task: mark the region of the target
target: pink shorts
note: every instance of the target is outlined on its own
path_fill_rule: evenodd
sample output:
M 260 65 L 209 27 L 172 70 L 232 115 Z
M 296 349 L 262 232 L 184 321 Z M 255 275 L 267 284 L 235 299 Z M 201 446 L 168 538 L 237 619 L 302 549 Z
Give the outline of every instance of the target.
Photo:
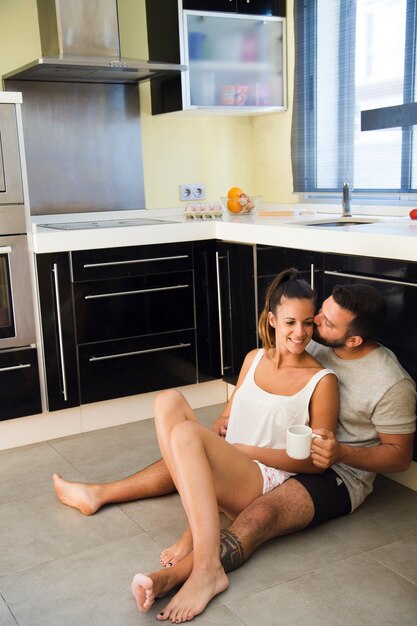
M 267 466 L 257 460 L 253 460 L 260 468 L 263 478 L 263 495 L 269 492 L 281 484 L 289 478 L 295 474 L 272 467 Z

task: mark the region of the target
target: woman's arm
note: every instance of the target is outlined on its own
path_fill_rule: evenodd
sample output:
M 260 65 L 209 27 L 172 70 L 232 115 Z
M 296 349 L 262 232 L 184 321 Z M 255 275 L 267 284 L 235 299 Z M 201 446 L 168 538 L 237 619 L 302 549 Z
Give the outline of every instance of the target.
M 336 426 L 339 409 L 339 397 L 337 379 L 335 375 L 330 374 L 323 377 L 316 386 L 310 401 L 310 425 L 313 430 L 324 428 L 333 433 L 336 432 Z M 240 444 L 233 444 L 252 459 L 256 459 L 267 465 L 291 472 L 314 473 L 321 473 L 325 470 L 313 464 L 311 457 L 304 460 L 296 460 L 289 457 L 285 450 L 280 450 Z

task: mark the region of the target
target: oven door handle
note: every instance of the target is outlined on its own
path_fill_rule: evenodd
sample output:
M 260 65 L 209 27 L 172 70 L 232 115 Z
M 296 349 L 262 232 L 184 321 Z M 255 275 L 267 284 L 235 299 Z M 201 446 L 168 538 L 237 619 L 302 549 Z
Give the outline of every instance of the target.
M 58 333 L 59 355 L 61 369 L 62 383 L 63 387 L 62 391 L 64 399 L 64 401 L 68 401 L 66 374 L 64 354 L 63 337 L 59 292 L 58 264 L 54 263 L 52 267 L 52 271 L 54 276 L 54 288 L 56 304 L 57 328 Z
M 10 254 L 12 250 L 10 246 L 0 246 L 0 254 Z

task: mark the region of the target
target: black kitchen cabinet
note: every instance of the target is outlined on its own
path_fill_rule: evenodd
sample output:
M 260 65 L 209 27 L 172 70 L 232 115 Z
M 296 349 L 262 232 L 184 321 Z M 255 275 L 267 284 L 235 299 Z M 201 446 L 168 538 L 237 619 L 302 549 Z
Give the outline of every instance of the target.
M 228 382 L 235 384 L 246 354 L 257 346 L 256 284 L 254 260 L 255 256 L 255 247 L 251 245 L 238 244 L 226 242 L 218 242 L 216 251 L 217 281 L 218 285 L 221 362 L 221 370 L 223 378 Z
M 72 253 L 73 290 L 80 383 L 81 404 L 190 384 L 197 383 L 196 340 L 196 329 L 194 303 L 193 243 L 175 243 L 80 251 Z
M 216 12 L 237 12 L 237 0 L 183 0 L 182 4 L 184 10 L 192 10 Z
M 245 14 L 249 14 L 286 17 L 286 0 L 183 0 L 183 10 L 193 10 L 215 12 L 231 12 Z
M 39 380 L 37 353 L 36 348 L 25 348 L 23 349 L 9 350 L 0 352 L 0 420 L 6 420 L 24 416 L 37 414 L 42 412 Z
M 286 47 L 285 14 L 285 2 L 277 0 L 215 0 L 211 1 L 185 0 L 182 4 L 171 0 L 147 0 L 146 6 L 149 58 L 155 61 L 178 63 L 188 66 L 186 73 L 154 79 L 151 84 L 152 115 L 184 110 L 221 110 L 223 114 L 238 109 L 242 109 L 252 113 L 265 110 L 274 111 L 286 110 L 285 51 Z
M 399 261 L 384 259 L 333 254 L 325 254 L 324 259 L 324 297 L 329 296 L 335 284 L 347 284 L 358 283 L 372 285 L 382 293 L 388 305 L 388 322 L 382 333 L 376 339 L 395 353 L 397 357 L 403 366 L 417 383 L 417 327 L 415 322 L 417 307 L 417 263 Z M 414 460 L 417 460 L 417 439 L 414 450 Z
M 79 405 L 78 371 L 72 291 L 70 261 L 70 254 L 66 252 L 36 255 L 42 330 L 47 389 L 48 407 L 50 411 L 73 407 Z
M 271 16 L 275 16 L 286 17 L 286 0 L 237 0 L 237 12 L 243 14 L 253 14 Z
M 301 277 L 305 279 L 315 290 L 317 295 L 317 307 L 321 306 L 323 291 L 322 287 L 323 267 L 323 253 L 317 252 L 262 245 L 257 245 L 257 278 L 258 300 L 258 312 L 260 313 L 263 308 L 265 301 L 266 292 L 270 284 L 277 275 L 282 271 L 289 268 L 294 268 L 298 270 Z
M 216 264 L 216 240 L 211 240 L 194 242 L 193 247 L 195 282 L 196 335 L 197 339 L 198 369 L 198 377 L 200 382 L 221 378 L 219 317 Z

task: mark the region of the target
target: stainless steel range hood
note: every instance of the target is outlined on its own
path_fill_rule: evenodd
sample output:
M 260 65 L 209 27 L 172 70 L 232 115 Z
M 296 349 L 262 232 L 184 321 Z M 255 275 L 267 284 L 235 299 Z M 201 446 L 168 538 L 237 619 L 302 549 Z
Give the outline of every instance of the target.
M 120 57 L 120 45 L 118 19 L 117 0 L 37 0 L 42 57 L 20 68 L 5 75 L 3 79 L 38 81 L 104 83 L 133 83 L 169 74 L 176 74 L 187 69 L 184 65 L 148 61 Z

